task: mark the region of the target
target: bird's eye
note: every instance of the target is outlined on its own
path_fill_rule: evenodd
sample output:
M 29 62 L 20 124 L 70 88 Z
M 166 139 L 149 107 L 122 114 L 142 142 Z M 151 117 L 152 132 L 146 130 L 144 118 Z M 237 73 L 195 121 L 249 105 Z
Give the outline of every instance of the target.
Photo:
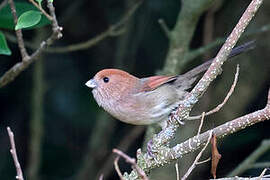
M 106 84 L 107 83 L 109 82 L 109 78 L 108 77 L 104 77 L 103 80 Z

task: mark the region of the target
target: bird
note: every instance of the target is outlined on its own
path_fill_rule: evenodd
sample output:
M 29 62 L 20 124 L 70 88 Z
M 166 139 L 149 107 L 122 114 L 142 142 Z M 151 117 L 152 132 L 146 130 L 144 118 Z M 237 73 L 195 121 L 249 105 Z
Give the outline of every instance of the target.
M 163 130 L 167 125 L 167 119 L 172 111 L 176 109 L 184 98 L 188 93 L 188 91 L 201 73 L 207 70 L 213 60 L 212 58 L 197 67 L 181 75 L 169 75 L 167 76 L 161 75 L 139 78 L 129 73 L 119 69 L 104 69 L 96 73 L 96 75 L 85 83 L 86 86 L 92 89 L 92 94 L 98 105 L 114 117 L 122 122 L 135 125 L 147 125 L 156 123 L 160 125 Z M 229 58 L 233 57 L 248 50 L 253 48 L 253 41 L 251 41 L 235 48 L 230 52 Z

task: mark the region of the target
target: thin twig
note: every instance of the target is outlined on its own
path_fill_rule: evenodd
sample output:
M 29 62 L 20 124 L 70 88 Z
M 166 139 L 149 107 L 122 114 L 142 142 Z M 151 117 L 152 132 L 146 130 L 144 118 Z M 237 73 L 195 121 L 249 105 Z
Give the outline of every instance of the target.
M 255 163 L 251 166 L 253 167 L 249 167 L 254 169 L 257 168 L 255 169 L 260 168 L 265 168 L 270 167 L 270 162 L 258 162 L 260 163 Z
M 207 116 L 215 113 L 219 111 L 227 102 L 234 91 L 236 85 L 238 80 L 239 74 L 239 64 L 238 64 L 236 69 L 235 78 L 234 76 L 234 81 L 229 91 L 221 104 L 220 104 L 213 109 L 209 111 L 206 114 L 205 112 L 205 116 Z M 202 118 L 202 115 L 197 115 L 199 116 L 191 116 L 186 119 L 188 120 L 196 120 Z
M 197 134 L 198 136 L 200 133 L 203 125 L 205 114 L 205 112 L 203 112 L 201 116 L 201 119 L 200 123 Z
M 102 173 L 99 177 L 99 180 L 103 180 L 104 176 Z
M 119 157 L 120 156 L 117 156 L 114 161 L 114 166 L 116 171 L 118 175 L 121 180 L 124 180 L 123 176 L 118 165 Z
M 268 96 L 266 108 L 269 108 L 270 110 L 270 87 L 268 91 Z
M 258 178 L 258 180 L 261 180 L 262 178 L 265 174 L 267 170 L 267 168 L 265 168 L 262 172 Z
M 230 177 L 242 174 L 244 172 L 248 169 L 251 168 L 256 161 L 258 159 L 266 152 L 270 149 L 270 140 L 264 140 L 259 147 L 255 150 L 242 162 L 235 168 L 234 169 L 233 171 L 228 174 L 228 177 Z M 269 90 L 269 94 L 270 96 L 270 92 Z
M 47 42 L 48 45 L 51 45 L 52 44 L 52 40 L 53 41 L 56 39 L 60 39 L 62 36 L 62 32 L 61 34 L 62 28 L 63 27 L 59 27 L 55 12 L 55 7 L 53 6 L 53 2 L 51 0 L 47 0 L 47 6 L 49 10 L 50 14 L 52 18 L 52 27 L 54 38 L 55 39 L 51 39 L 51 42 Z
M 53 19 L 40 5 L 39 7 L 39 3 L 38 5 L 34 0 L 29 0 L 30 4 L 31 3 L 41 11 L 43 15 L 44 14 L 51 22 Z
M 164 20 L 165 19 L 159 19 L 158 22 L 160 25 L 166 36 L 170 39 L 171 38 L 171 34 L 170 30 Z
M 186 173 L 181 179 L 182 180 L 184 180 L 188 178 L 188 177 L 196 166 L 203 153 L 208 145 L 211 139 L 213 131 L 210 131 L 209 134 L 208 140 L 207 142 L 200 152 L 195 159 L 193 163 L 190 167 Z
M 124 136 L 124 137 L 117 146 L 118 149 L 122 149 L 122 151 L 126 151 L 132 144 L 136 139 L 137 138 L 144 132 L 145 128 L 146 127 L 140 126 L 136 126 L 130 131 L 129 131 L 128 135 Z M 111 154 L 104 163 L 102 167 L 100 168 L 99 173 L 103 173 L 105 178 L 108 176 L 111 171 L 113 167 L 111 165 L 112 159 L 113 161 L 114 156 L 115 155 Z
M 228 177 L 224 178 L 210 179 L 208 180 L 258 180 L 259 177 L 240 177 L 237 176 L 233 177 Z M 261 180 L 269 180 L 270 179 L 270 175 L 264 175 Z
M 176 175 L 176 180 L 180 180 L 179 171 L 178 162 L 175 163 Z
M 201 161 L 197 162 L 197 165 L 203 164 L 210 161 L 211 159 L 211 157 L 208 158 L 208 159 Z
M 26 50 L 24 43 L 22 31 L 21 29 L 17 29 L 19 30 L 15 30 L 15 31 L 17 38 L 19 49 L 22 57 L 22 61 L 27 61 L 29 58 L 29 56 Z M 10 6 L 12 15 L 13 15 L 14 24 L 16 25 L 18 21 L 18 17 L 17 17 L 15 5 L 13 0 L 8 0 L 8 2 Z
M 10 152 L 12 156 L 16 169 L 17 174 L 16 179 L 20 180 L 24 180 L 22 171 L 17 155 L 16 148 L 15 144 L 14 135 L 10 128 L 11 127 L 7 127 L 7 129 L 10 141 L 11 147 Z
M 147 180 L 148 180 L 148 178 L 143 170 L 136 164 L 136 160 L 135 159 L 130 157 L 123 152 L 117 149 L 113 149 L 113 152 L 117 154 L 126 160 L 126 162 L 131 164 L 133 169 L 135 169 L 140 177 L 142 178 L 140 179 Z

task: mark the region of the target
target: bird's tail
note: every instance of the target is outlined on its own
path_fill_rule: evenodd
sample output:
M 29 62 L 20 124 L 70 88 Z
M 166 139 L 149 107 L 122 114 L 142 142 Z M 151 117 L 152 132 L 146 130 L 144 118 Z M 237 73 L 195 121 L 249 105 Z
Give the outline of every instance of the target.
M 211 59 L 198 66 L 184 74 L 181 76 L 185 76 L 187 78 L 193 78 L 199 74 L 207 70 L 210 65 L 214 59 Z M 228 59 L 236 56 L 244 52 L 246 52 L 254 48 L 255 46 L 255 41 L 251 41 L 236 47 L 232 49 L 231 53 L 229 55 Z
M 174 82 L 180 90 L 185 90 L 189 89 L 196 80 L 199 74 L 207 70 L 210 65 L 214 59 L 211 59 L 198 66 L 184 74 L 177 76 L 176 80 Z M 230 52 L 229 58 L 231 58 L 238 55 L 242 53 L 250 50 L 254 48 L 255 47 L 254 42 L 256 41 L 251 41 L 236 47 L 232 49 L 231 54 Z

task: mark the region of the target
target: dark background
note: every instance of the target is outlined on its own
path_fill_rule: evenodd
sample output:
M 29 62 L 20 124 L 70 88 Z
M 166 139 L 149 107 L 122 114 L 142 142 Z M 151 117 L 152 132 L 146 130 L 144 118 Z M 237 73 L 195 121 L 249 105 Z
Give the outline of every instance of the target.
M 144 137 L 144 127 L 136 127 L 122 123 L 110 117 L 96 104 L 89 89 L 84 85 L 86 81 L 93 77 L 97 71 L 106 68 L 120 68 L 140 77 L 149 76 L 154 74 L 163 67 L 168 49 L 168 40 L 157 21 L 162 17 L 170 29 L 174 27 L 181 5 L 180 0 L 144 0 L 141 5 L 127 23 L 124 33 L 118 36 L 107 38 L 91 48 L 68 53 L 44 53 L 37 63 L 32 65 L 22 73 L 10 84 L 0 89 L 0 179 L 14 179 L 16 174 L 12 158 L 9 152 L 10 145 L 6 129 L 9 125 L 14 132 L 18 154 L 26 179 L 48 179 L 52 180 L 65 179 L 94 179 L 99 177 L 100 173 L 104 173 L 107 179 L 118 179 L 113 167 L 113 160 L 109 158 L 112 148 L 118 147 L 122 141 L 124 151 L 134 157 L 138 148 L 142 146 Z M 245 36 L 238 44 L 256 39 L 256 48 L 236 58 L 231 62 L 224 64 L 224 72 L 212 85 L 196 107 L 193 114 L 197 114 L 210 109 L 214 107 L 222 101 L 229 89 L 233 80 L 236 64 L 240 64 L 240 77 L 234 93 L 229 101 L 220 112 L 207 118 L 203 131 L 209 129 L 232 119 L 257 110 L 265 106 L 270 80 L 270 63 L 269 58 L 270 34 L 267 28 L 264 32 L 262 27 L 269 25 L 270 13 L 270 1 L 265 1 L 261 8 L 252 21 L 247 30 L 251 35 Z M 132 4 L 132 0 L 55 0 L 56 13 L 60 24 L 63 28 L 63 38 L 52 46 L 64 46 L 85 41 L 96 36 L 118 21 Z M 259 146 L 262 140 L 270 138 L 270 122 L 263 122 L 247 128 L 223 139 L 217 143 L 222 157 L 217 173 L 218 177 L 224 177 L 252 152 Z M 211 33 L 212 37 L 208 43 L 220 37 L 227 37 L 250 1 L 239 0 L 228 0 L 223 2 L 211 18 L 214 18 L 213 27 L 205 28 L 208 17 L 206 13 L 201 16 L 189 49 L 196 49 L 204 44 L 206 34 Z M 17 45 L 8 41 L 9 46 L 13 52 L 12 56 L 0 56 L 0 73 L 2 74 L 15 64 L 21 60 Z M 23 31 L 25 40 L 33 43 L 45 38 L 50 31 L 49 26 L 41 29 Z M 173 164 L 167 168 L 159 169 L 151 174 L 152 179 L 176 179 Z M 204 163 L 195 170 L 191 179 L 205 179 L 210 178 L 210 163 Z M 198 122 L 188 122 L 179 131 L 182 139 L 186 139 L 195 134 Z M 185 66 L 186 71 L 200 64 L 208 57 L 213 57 L 218 50 L 218 46 Z M 184 173 L 194 159 L 194 154 L 179 160 L 180 172 Z M 258 176 L 262 169 L 250 169 L 241 176 Z M 33 149 L 40 150 L 34 158 L 29 146 L 33 141 L 33 136 L 38 139 Z M 120 160 L 121 171 L 130 171 L 129 165 Z M 270 161 L 270 152 L 266 152 L 258 161 Z

